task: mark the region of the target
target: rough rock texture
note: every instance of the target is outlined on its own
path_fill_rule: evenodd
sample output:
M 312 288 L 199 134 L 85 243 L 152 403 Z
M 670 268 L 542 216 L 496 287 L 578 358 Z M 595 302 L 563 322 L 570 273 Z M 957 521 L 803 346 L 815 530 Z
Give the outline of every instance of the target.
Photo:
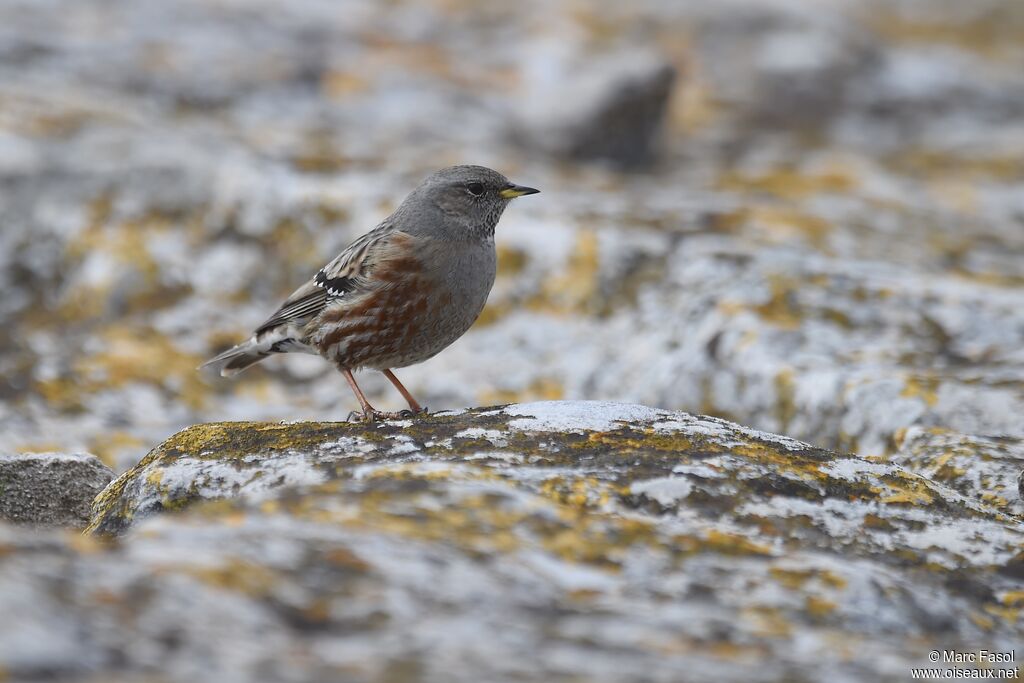
M 945 429 L 913 427 L 899 435 L 899 449 L 891 461 L 932 480 L 943 483 L 965 495 L 978 499 L 998 509 L 1024 517 L 1024 492 L 1019 491 L 1019 481 L 1024 471 L 1024 440 L 1005 437 L 983 437 L 962 434 Z
M 932 648 L 977 645 L 1007 650 L 1022 640 L 1024 529 L 1020 517 L 894 464 L 834 452 L 711 418 L 626 404 L 547 402 L 435 415 L 412 423 L 227 423 L 197 426 L 169 438 L 96 500 L 96 530 L 128 532 L 106 542 L 0 533 L 0 612 L 24 615 L 15 623 L 0 621 L 0 667 L 17 677 L 59 671 L 68 679 L 154 673 L 166 680 L 359 681 L 678 681 L 904 680 Z
M 568 396 L 620 397 L 655 405 L 701 406 L 701 410 L 832 447 L 871 455 L 895 451 L 895 434 L 908 426 L 943 427 L 965 433 L 1024 437 L 1024 299 L 1019 288 L 913 272 L 883 263 L 832 258 L 783 247 L 740 248 L 734 243 L 708 236 L 666 245 L 660 283 L 640 292 L 636 304 L 587 322 L 533 313 L 512 314 L 465 343 L 459 358 L 439 357 L 430 368 L 414 369 L 409 374 L 449 375 L 457 362 L 474 381 L 517 396 L 542 378 Z M 522 362 L 493 363 L 494 350 L 513 345 L 521 346 Z M 516 332 L 527 325 L 533 332 Z
M 263 426 L 245 437 L 278 455 L 264 462 L 199 456 L 180 435 L 181 469 L 165 446 L 97 519 L 114 530 L 164 505 L 187 510 L 147 520 L 112 545 L 6 528 L 0 552 L 1 613 L 33 616 L 0 621 L 3 669 L 40 678 L 223 680 L 417 679 L 458 670 L 552 680 L 656 678 L 736 679 L 907 680 L 906 665 L 937 641 L 1019 642 L 1021 596 L 1001 582 L 1021 577 L 1006 541 L 1021 511 L 1011 488 L 1024 411 L 1024 5 L 1018 0 L 655 0 L 389 1 L 38 0 L 0 4 L 0 451 L 91 451 L 120 472 L 185 426 L 236 420 L 337 420 L 356 406 L 338 373 L 315 357 L 276 358 L 230 382 L 208 382 L 194 371 L 203 358 L 248 333 L 285 296 L 353 238 L 377 223 L 424 174 L 445 163 L 487 163 L 545 192 L 508 212 L 497 233 L 500 274 L 479 325 L 443 354 L 399 375 L 432 408 L 594 397 L 707 413 L 861 457 L 807 450 L 804 471 L 738 453 L 680 449 L 683 472 L 657 465 L 637 483 L 599 458 L 591 481 L 575 463 L 564 474 L 537 441 L 503 427 L 501 415 L 474 416 L 505 436 L 455 437 L 459 416 L 438 417 L 403 442 L 396 427 Z M 575 99 L 589 65 L 627 72 L 638 53 L 654 54 L 647 83 L 675 69 L 671 96 L 635 121 L 662 119 L 647 173 L 551 158 L 507 135 L 519 111 L 556 112 L 601 100 Z M 584 146 L 643 149 L 653 126 L 616 128 L 620 109 L 610 107 L 604 136 L 588 131 Z M 360 379 L 375 405 L 398 409 L 401 401 L 385 380 L 367 372 Z M 189 438 L 247 451 L 236 429 L 202 427 Z M 335 431 L 370 449 L 364 455 L 310 441 Z M 813 454 L 856 468 L 844 485 Z M 669 459 L 640 431 L 631 448 Z M 284 481 L 324 490 L 288 498 Z M 189 504 L 235 490 L 246 499 Z M 769 553 L 735 550 L 735 534 Z M 370 462 L 377 448 L 409 449 Z M 667 673 L 644 666 L 655 650 Z
M 512 135 L 526 144 L 567 160 L 578 161 L 605 161 L 624 168 L 642 168 L 654 161 L 677 71 L 671 62 L 655 54 L 628 52 L 599 59 L 589 59 L 580 64 L 565 66 L 566 73 L 540 86 L 550 91 L 527 98 L 529 104 Z
M 704 413 L 866 455 L 897 452 L 897 434 L 912 426 L 1021 438 L 1024 319 L 1024 127 L 1024 6 L 1017 0 L 692 0 L 489 3 L 362 0 L 270 2 L 46 0 L 0 4 L 0 423 L 0 449 L 7 451 L 88 451 L 122 471 L 167 435 L 192 424 L 227 420 L 338 419 L 356 406 L 334 369 L 312 357 L 275 359 L 231 382 L 205 381 L 194 369 L 204 358 L 245 334 L 349 240 L 376 224 L 423 174 L 447 162 L 489 163 L 545 193 L 508 211 L 497 233 L 501 270 L 483 319 L 464 339 L 428 363 L 400 373 L 410 390 L 433 408 L 555 398 L 627 400 Z M 671 66 L 678 74 L 665 109 L 654 168 L 639 174 L 548 158 L 507 138 L 516 112 L 582 107 L 588 65 L 629 72 L 634 59 L 655 75 Z M 368 372 L 362 380 L 374 404 L 397 409 L 401 401 L 383 380 Z
M 44 453 L 14 454 L 0 453 L 0 519 L 21 523 L 60 526 L 84 527 L 88 521 L 92 500 L 114 477 L 113 471 L 94 456 L 89 454 Z

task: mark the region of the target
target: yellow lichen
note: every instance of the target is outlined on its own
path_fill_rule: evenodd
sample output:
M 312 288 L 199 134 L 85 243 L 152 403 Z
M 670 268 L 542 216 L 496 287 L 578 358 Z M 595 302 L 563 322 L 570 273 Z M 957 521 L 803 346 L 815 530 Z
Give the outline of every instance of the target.
M 599 240 L 596 232 L 592 230 L 579 230 L 576 245 L 564 267 L 558 270 L 557 274 L 543 282 L 539 292 L 524 304 L 532 310 L 555 313 L 568 313 L 587 312 L 597 300 L 600 261 Z
M 995 507 L 1003 508 L 1009 506 L 1009 502 L 1005 497 L 989 492 L 981 492 L 981 498 L 984 502 L 997 506 Z
M 937 391 L 940 385 L 941 381 L 938 377 L 918 375 L 911 375 L 906 378 L 904 388 L 901 392 L 901 396 L 905 398 L 919 398 L 924 401 L 927 406 L 931 407 L 935 406 L 938 401 L 938 396 Z
M 341 148 L 336 137 L 330 131 L 320 130 L 313 130 L 304 136 L 301 149 L 291 156 L 291 161 L 297 170 L 307 173 L 337 173 L 343 170 L 351 164 L 352 160 Z
M 819 619 L 826 617 L 833 613 L 837 606 L 835 602 L 813 595 L 807 595 L 805 601 L 805 609 L 812 618 Z
M 195 425 L 179 432 L 160 445 L 158 453 L 187 453 L 200 458 L 207 451 L 219 459 L 230 459 L 255 452 L 265 452 L 316 447 L 342 432 L 358 432 L 361 437 L 368 431 L 361 426 L 348 423 L 297 423 L 293 424 L 242 422 L 223 422 Z
M 972 622 L 981 629 L 987 631 L 991 631 L 995 626 L 995 622 L 990 616 L 977 612 L 973 612 L 968 616 Z
M 746 444 L 732 446 L 728 449 L 731 453 L 745 457 L 755 461 L 771 465 L 780 472 L 787 472 L 807 481 L 817 481 L 824 482 L 829 477 L 821 468 L 828 463 L 823 463 L 774 447 L 752 441 Z
M 207 389 L 196 370 L 203 357 L 182 351 L 167 337 L 147 329 L 131 327 L 127 324 L 114 324 L 101 331 L 98 336 L 101 343 L 95 353 L 75 358 L 71 374 L 37 382 L 34 387 L 51 405 L 66 410 L 78 408 L 89 395 L 134 383 L 148 384 L 174 391 L 188 406 L 201 409 L 205 401 Z
M 157 469 L 153 469 L 146 475 L 146 483 L 155 488 L 159 488 L 162 482 L 163 476 L 163 470 Z
M 769 572 L 775 580 L 788 589 L 795 590 L 802 588 L 807 581 L 813 577 L 815 573 L 813 570 L 805 569 L 801 570 L 785 569 L 778 567 L 772 567 Z
M 110 467 L 115 467 L 117 463 L 117 455 L 125 451 L 138 452 L 143 449 L 145 442 L 142 438 L 128 432 L 116 430 L 112 430 L 90 440 L 89 445 L 89 451 Z
M 64 445 L 56 441 L 38 441 L 34 442 L 27 442 L 16 445 L 13 450 L 19 453 L 37 453 L 58 452 L 63 450 Z
M 771 275 L 768 281 L 770 292 L 770 298 L 764 303 L 753 307 L 754 311 L 765 321 L 771 324 L 784 329 L 796 329 L 801 325 L 803 318 L 802 313 L 797 307 L 794 301 L 795 291 L 799 284 L 784 276 L 778 275 Z
M 915 43 L 950 46 L 996 62 L 1011 60 L 1014 65 L 1019 57 L 1019 46 L 1024 43 L 1024 17 L 1018 3 L 1006 2 L 987 6 L 986 11 L 963 15 L 956 15 L 952 21 L 950 16 L 934 12 L 910 14 L 901 12 L 873 10 L 869 13 L 865 13 L 863 18 L 877 34 L 892 43 Z M 947 154 L 936 150 L 933 154 Z
M 365 528 L 418 540 L 452 542 L 469 551 L 485 554 L 514 552 L 523 542 L 516 530 L 525 522 L 526 513 L 503 506 L 496 506 L 491 496 L 483 495 L 461 498 L 458 507 L 450 506 L 436 508 L 431 506 L 415 507 L 415 514 L 407 514 L 396 508 L 390 495 L 380 494 L 363 496 L 356 508 L 345 511 L 339 521 L 356 528 Z
M 571 511 L 566 518 L 568 523 L 543 535 L 540 540 L 545 549 L 558 555 L 564 560 L 589 564 L 613 571 L 617 570 L 624 554 L 636 544 L 652 545 L 658 543 L 655 526 L 645 520 L 622 518 L 611 518 L 598 515 L 581 515 Z
M 185 453 L 198 458 L 208 457 L 227 460 L 256 453 L 270 454 L 276 451 L 297 450 L 315 448 L 326 441 L 336 439 L 341 431 L 371 440 L 379 439 L 371 427 L 346 423 L 306 423 L 294 424 L 237 422 L 203 424 L 195 425 L 175 434 L 154 449 L 136 465 L 119 477 L 99 494 L 93 504 L 94 515 L 85 533 L 94 533 L 106 523 L 127 524 L 132 519 L 132 512 L 124 495 L 124 489 L 152 465 L 166 458 L 176 458 Z M 165 501 L 165 509 L 183 507 L 192 502 L 188 496 L 175 501 Z
M 66 537 L 68 546 L 80 555 L 93 555 L 101 553 L 109 549 L 112 545 L 103 539 L 91 536 L 80 534 L 71 534 Z
M 559 477 L 553 477 L 546 480 L 541 484 L 540 493 L 556 502 L 573 508 L 598 507 L 606 505 L 609 501 L 610 497 L 607 483 L 599 481 L 594 477 L 581 477 L 577 478 Z
M 775 377 L 776 401 L 776 410 L 781 434 L 785 433 L 790 422 L 796 415 L 797 409 L 795 403 L 795 374 L 792 368 L 784 368 L 777 373 Z
M 506 276 L 515 275 L 521 272 L 527 265 L 529 257 L 525 251 L 521 249 L 499 244 L 496 249 L 497 255 L 497 264 L 499 276 Z
M 370 570 L 371 566 L 356 553 L 350 549 L 345 547 L 336 547 L 328 550 L 324 553 L 323 558 L 325 561 L 334 566 L 341 567 L 361 572 L 365 572 Z
M 770 547 L 752 541 L 743 535 L 712 529 L 707 532 L 704 541 L 707 548 L 721 554 L 732 555 L 772 555 Z
M 354 95 L 367 91 L 373 84 L 371 80 L 356 70 L 345 70 L 334 68 L 325 71 L 320 80 L 320 87 L 326 96 L 333 99 L 346 99 Z
M 894 527 L 888 520 L 873 513 L 869 513 L 864 516 L 863 523 L 864 528 L 886 531 L 892 531 Z
M 859 183 L 853 171 L 836 162 L 831 168 L 817 172 L 804 172 L 791 168 L 778 168 L 758 175 L 746 174 L 735 170 L 726 172 L 719 180 L 718 185 L 720 190 L 767 193 L 784 199 L 797 200 L 820 194 L 830 193 L 845 194 L 856 188 Z
M 749 623 L 753 632 L 760 637 L 773 638 L 787 638 L 791 636 L 792 627 L 781 609 L 767 606 L 757 606 L 753 607 L 746 607 L 741 610 L 740 615 L 743 620 Z
M 492 388 L 484 391 L 480 397 L 481 404 L 499 404 L 541 400 L 559 400 L 565 397 L 564 387 L 560 381 L 547 377 L 540 377 L 535 379 L 525 388 L 517 390 Z
M 284 216 L 273 227 L 270 234 L 270 243 L 274 245 L 273 257 L 282 264 L 300 264 L 309 269 L 315 269 L 320 267 L 323 255 L 315 235 L 310 227 L 298 217 Z M 280 295 L 284 296 L 292 291 L 294 284 L 287 276 L 290 272 L 284 268 L 280 268 L 276 284 Z
M 1000 601 L 1004 606 L 1011 607 L 1024 607 L 1024 590 L 1020 590 L 1016 591 L 1008 591 L 1002 594 Z
M 1004 605 L 990 604 L 983 605 L 983 610 L 990 615 L 999 619 L 1009 624 L 1016 624 L 1021 620 L 1022 610 L 1014 606 L 1009 607 Z
M 791 207 L 772 204 L 749 205 L 732 213 L 721 216 L 719 222 L 725 231 L 737 231 L 741 228 L 773 243 L 786 243 L 796 240 L 803 240 L 816 248 L 827 252 L 828 238 L 832 230 L 831 223 L 820 217 Z
M 771 567 L 770 572 L 771 576 L 782 585 L 791 590 L 803 589 L 808 582 L 818 582 L 833 589 L 843 589 L 848 584 L 844 578 L 828 570 L 810 569 L 797 569 L 777 567 Z
M 897 504 L 926 505 L 931 504 L 934 500 L 934 496 L 922 485 L 918 486 L 909 486 L 880 497 L 879 502 L 885 504 Z
M 190 576 L 208 585 L 221 589 L 238 592 L 257 597 L 268 595 L 278 580 L 273 571 L 262 565 L 230 557 L 223 565 L 210 567 L 201 565 L 182 564 L 173 566 L 175 572 Z M 164 570 L 172 568 L 167 566 Z

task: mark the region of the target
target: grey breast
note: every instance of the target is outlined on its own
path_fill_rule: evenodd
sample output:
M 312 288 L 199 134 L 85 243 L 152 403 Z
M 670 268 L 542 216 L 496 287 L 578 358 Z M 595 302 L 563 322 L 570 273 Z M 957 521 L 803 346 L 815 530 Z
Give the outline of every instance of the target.
M 422 361 L 435 355 L 459 338 L 471 327 L 484 307 L 496 276 L 496 255 L 493 239 L 453 242 L 454 241 L 429 239 L 423 241 L 419 257 L 426 267 L 428 279 L 436 284 L 430 295 L 431 304 L 421 320 L 417 321 L 406 346 L 407 353 L 393 360 L 391 367 L 401 367 Z

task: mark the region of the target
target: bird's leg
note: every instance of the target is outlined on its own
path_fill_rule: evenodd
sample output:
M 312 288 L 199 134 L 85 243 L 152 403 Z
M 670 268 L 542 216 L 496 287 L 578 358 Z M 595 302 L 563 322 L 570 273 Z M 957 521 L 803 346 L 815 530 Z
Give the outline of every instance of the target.
M 356 382 L 350 369 L 339 368 L 349 384 L 361 406 L 363 419 L 368 422 L 373 422 L 375 417 L 378 413 L 368 401 Z
M 409 411 L 393 412 L 384 412 L 376 410 L 368 401 L 356 382 L 351 370 L 339 368 L 345 377 L 356 396 L 362 408 L 362 412 L 361 417 L 365 422 L 372 423 L 377 419 L 394 419 L 408 416 Z M 395 384 L 414 408 L 416 412 L 422 412 L 422 410 L 416 402 L 400 384 Z M 395 379 L 393 374 L 388 373 L 392 381 L 397 383 L 397 379 Z M 350 420 L 353 414 L 360 415 L 354 411 L 350 416 Z
M 384 375 L 394 386 L 408 403 L 410 410 L 414 415 L 426 412 L 426 408 L 421 407 L 420 405 L 411 394 L 401 383 L 395 375 L 388 369 L 381 370 Z

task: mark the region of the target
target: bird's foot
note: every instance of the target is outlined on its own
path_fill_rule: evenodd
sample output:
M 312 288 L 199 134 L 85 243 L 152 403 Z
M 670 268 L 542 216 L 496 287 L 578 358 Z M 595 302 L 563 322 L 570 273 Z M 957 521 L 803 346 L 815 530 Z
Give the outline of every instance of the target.
M 407 409 L 399 411 L 393 412 L 382 412 L 378 411 L 374 414 L 377 418 L 386 420 L 407 419 L 426 412 L 423 410 L 417 412 Z
M 410 418 L 422 415 L 428 414 L 428 407 L 422 407 L 417 410 L 407 409 L 399 411 L 397 415 L 402 418 Z
M 424 407 L 417 411 L 409 409 L 393 412 L 381 411 L 374 409 L 363 411 L 351 411 L 345 419 L 349 422 L 360 422 L 368 424 L 372 424 L 378 421 L 387 420 L 406 419 L 427 414 L 428 408 Z

